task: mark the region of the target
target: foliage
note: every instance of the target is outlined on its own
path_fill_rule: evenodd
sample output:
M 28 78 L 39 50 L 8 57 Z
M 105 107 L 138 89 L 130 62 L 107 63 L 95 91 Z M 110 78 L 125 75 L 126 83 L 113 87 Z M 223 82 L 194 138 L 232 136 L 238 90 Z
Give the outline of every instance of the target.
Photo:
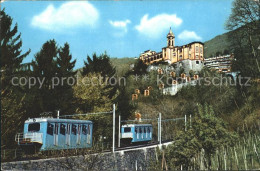
M 105 53 L 100 55 L 101 56 L 97 56 L 96 53 L 92 54 L 92 60 L 88 54 L 87 59 L 87 61 L 84 61 L 84 65 L 82 75 L 85 76 L 86 74 L 95 72 L 96 73 L 100 73 L 102 77 L 110 77 L 114 76 L 116 71 L 114 67 L 111 65 L 110 58 L 107 54 L 106 51 Z
M 58 72 L 57 59 L 58 52 L 58 48 L 55 40 L 50 40 L 46 42 L 45 42 L 42 47 L 40 51 L 35 55 L 35 60 L 32 61 L 33 69 L 33 76 L 42 80 L 44 80 L 42 87 L 38 82 L 37 86 L 34 87 L 35 91 L 35 101 L 39 103 L 35 105 L 39 108 L 38 114 L 39 113 L 46 111 L 53 111 L 57 109 L 57 102 L 56 89 L 53 85 L 53 78 L 57 76 Z
M 72 59 L 72 54 L 71 56 L 70 51 L 69 44 L 65 42 L 64 47 L 61 47 L 58 52 L 57 62 L 58 68 L 58 73 L 59 83 L 56 89 L 57 99 L 57 108 L 61 109 L 61 112 L 65 114 L 70 114 L 73 110 L 74 109 L 70 107 L 71 102 L 73 99 L 73 92 L 71 84 L 71 78 L 75 79 L 75 76 L 76 72 L 72 70 L 75 66 L 76 60 L 71 61 Z M 63 77 L 66 80 L 64 81 L 63 82 Z
M 126 76 L 133 75 L 142 75 L 147 73 L 147 67 L 149 67 L 145 64 L 143 62 L 141 59 L 137 59 L 136 64 L 135 62 L 133 70 L 126 73 Z
M 230 32 L 228 32 L 217 36 L 212 39 L 205 42 L 204 43 L 204 57 L 207 58 L 215 56 L 217 52 L 221 52 L 222 53 L 224 49 L 230 49 L 231 44 L 228 40 L 228 35 L 229 37 Z
M 74 105 L 76 109 L 76 113 L 86 113 L 101 112 L 105 112 L 112 111 L 113 100 L 117 97 L 118 94 L 117 94 L 111 98 L 106 94 L 111 90 L 107 88 L 105 82 L 101 79 L 98 80 L 98 78 L 101 78 L 101 74 L 97 73 L 90 73 L 85 76 L 86 77 L 79 78 L 79 82 L 80 84 L 73 86 L 74 97 L 75 97 Z M 97 114 L 99 115 L 79 116 L 80 117 L 75 116 L 75 118 L 87 120 L 90 120 L 94 122 L 94 130 L 93 134 L 96 140 L 97 139 L 101 136 L 107 137 L 107 141 L 111 139 L 111 135 L 110 135 L 112 132 L 110 128 L 112 128 L 111 123 L 112 125 L 112 114 Z
M 110 61 L 110 57 L 108 56 L 106 52 L 105 53 L 100 55 L 101 56 L 97 56 L 95 52 L 93 55 L 91 60 L 90 56 L 87 56 L 87 61 L 84 61 L 84 65 L 83 70 L 81 74 L 84 76 L 88 74 L 89 73 L 100 73 L 101 77 L 102 77 L 103 81 L 108 80 L 110 84 L 107 84 L 107 88 L 111 91 L 108 92 L 110 98 L 111 98 L 116 94 L 118 90 L 118 86 L 114 80 L 116 72 L 116 70 L 112 65 Z
M 228 19 L 226 25 L 226 29 L 234 31 L 230 33 L 229 39 L 232 43 L 232 48 L 235 53 L 236 60 L 234 63 L 235 67 L 241 71 L 242 75 L 250 76 L 255 78 L 260 76 L 260 67 L 259 60 L 260 62 L 260 57 L 258 49 L 260 42 L 260 32 L 259 28 L 260 24 L 260 12 L 259 14 L 260 6 L 260 2 L 258 1 L 234 0 L 233 5 L 232 12 Z
M 18 27 L 16 23 L 12 29 L 12 18 L 5 13 L 5 9 L 0 11 L 1 21 L 0 41 L 1 51 L 0 55 L 1 63 L 1 148 L 7 148 L 14 147 L 15 145 L 14 139 L 17 128 L 21 128 L 23 123 L 22 122 L 26 115 L 25 103 L 26 99 L 26 94 L 24 94 L 23 89 L 15 86 L 11 85 L 11 79 L 16 76 L 18 77 L 21 74 L 20 69 L 21 64 L 23 60 L 30 52 L 30 50 L 24 53 L 23 54 L 21 49 L 22 47 L 21 33 L 18 35 Z
M 111 63 L 114 68 L 115 66 L 116 72 L 116 74 L 119 78 L 120 77 L 124 76 L 130 69 L 132 64 L 133 65 L 137 59 L 133 58 L 128 57 L 130 58 L 124 57 L 126 58 L 110 58 Z
M 17 133 L 17 129 L 22 129 L 24 118 L 25 120 L 26 115 L 26 111 L 24 108 L 24 104 L 26 95 L 25 93 L 22 97 L 21 94 L 16 91 L 16 92 L 15 93 L 14 90 L 8 92 L 5 96 L 2 96 L 1 101 L 1 148 L 8 148 L 15 147 L 15 141 L 14 143 L 15 134 Z
M 195 116 L 192 123 L 192 127 L 186 132 L 181 132 L 177 137 L 173 145 L 169 147 L 167 154 L 167 158 L 172 164 L 172 168 L 180 167 L 182 165 L 184 169 L 188 169 L 189 166 L 193 166 L 198 169 L 198 166 L 196 166 L 192 159 L 203 149 L 205 151 L 205 155 L 207 159 L 206 168 L 211 168 L 210 156 L 215 153 L 218 148 L 222 146 L 226 147 L 233 145 L 236 139 L 235 135 L 227 131 L 226 126 L 223 121 L 215 116 L 212 107 L 205 104 L 203 108 L 200 104 L 198 107 L 198 112 Z
M 23 54 L 21 49 L 22 47 L 21 32 L 19 35 L 18 32 L 18 27 L 17 23 L 12 29 L 12 20 L 13 20 L 10 16 L 5 13 L 5 9 L 0 11 L 1 21 L 0 41 L 1 51 L 0 55 L 1 63 L 1 84 L 2 92 L 7 88 L 11 87 L 10 81 L 12 77 L 18 74 L 17 70 L 18 71 L 23 60 L 30 52 L 30 50 L 24 53 Z

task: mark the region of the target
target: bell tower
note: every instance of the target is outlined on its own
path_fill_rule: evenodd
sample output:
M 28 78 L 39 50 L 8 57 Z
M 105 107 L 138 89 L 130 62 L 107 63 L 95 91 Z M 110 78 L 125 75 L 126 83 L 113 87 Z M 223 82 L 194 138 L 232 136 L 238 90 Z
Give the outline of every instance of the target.
M 170 30 L 167 36 L 167 47 L 173 48 L 175 43 L 175 37 L 171 29 L 171 28 L 170 26 Z

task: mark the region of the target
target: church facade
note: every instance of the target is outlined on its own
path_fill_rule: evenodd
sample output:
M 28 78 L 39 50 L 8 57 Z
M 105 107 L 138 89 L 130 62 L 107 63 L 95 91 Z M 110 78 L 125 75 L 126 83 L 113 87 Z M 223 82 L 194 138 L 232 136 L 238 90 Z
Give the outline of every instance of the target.
M 188 44 L 181 46 L 175 46 L 175 37 L 170 27 L 170 30 L 167 36 L 167 46 L 162 48 L 162 52 L 157 52 L 149 50 L 148 50 L 141 54 L 139 58 L 146 64 L 152 64 L 156 62 L 163 61 L 168 62 L 168 64 L 172 64 L 180 62 L 188 63 L 196 66 L 197 65 L 201 66 L 204 60 L 204 56 L 203 54 L 204 48 L 204 44 L 201 42 L 192 42 Z

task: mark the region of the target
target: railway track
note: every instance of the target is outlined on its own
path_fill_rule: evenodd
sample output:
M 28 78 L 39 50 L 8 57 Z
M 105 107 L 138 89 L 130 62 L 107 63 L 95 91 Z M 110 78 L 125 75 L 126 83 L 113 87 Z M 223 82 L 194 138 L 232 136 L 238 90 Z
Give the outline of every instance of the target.
M 45 156 L 36 156 L 38 157 L 32 156 L 31 157 L 19 158 L 17 159 L 12 161 L 12 162 L 21 161 L 33 161 L 45 159 L 46 160 L 50 160 L 62 158 L 71 157 L 76 157 L 84 154 L 77 154 L 79 155 L 63 156 Z M 116 152 L 132 150 L 136 149 L 141 148 L 152 146 L 159 145 L 159 142 L 151 142 L 153 143 L 145 144 L 135 145 L 123 147 L 119 147 L 115 148 L 115 150 Z M 112 152 L 112 148 L 111 150 L 105 150 L 97 152 L 95 151 L 91 151 L 85 155 L 97 155 L 101 154 L 110 153 Z M 166 141 L 162 141 L 162 146 L 165 143 L 174 141 L 172 140 L 164 140 Z

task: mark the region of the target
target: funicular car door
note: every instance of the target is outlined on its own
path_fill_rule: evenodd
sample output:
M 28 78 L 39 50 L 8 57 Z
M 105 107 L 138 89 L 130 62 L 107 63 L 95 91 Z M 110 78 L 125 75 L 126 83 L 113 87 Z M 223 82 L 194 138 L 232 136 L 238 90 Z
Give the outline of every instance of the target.
M 58 135 L 59 129 L 58 131 L 59 127 L 59 124 L 57 123 L 55 123 L 54 137 L 54 145 L 56 145 L 57 147 L 58 143 Z
M 67 129 L 66 136 L 66 144 L 69 145 L 70 145 L 70 134 L 71 130 L 71 126 L 68 122 L 67 127 L 66 131 Z

